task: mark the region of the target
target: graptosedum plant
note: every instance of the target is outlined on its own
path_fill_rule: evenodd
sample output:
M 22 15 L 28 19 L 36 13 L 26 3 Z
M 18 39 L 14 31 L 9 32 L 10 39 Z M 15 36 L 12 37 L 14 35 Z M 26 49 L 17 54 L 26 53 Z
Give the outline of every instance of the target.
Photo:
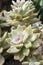
M 9 33 L 8 34 L 7 39 L 6 37 L 6 42 L 10 44 L 10 46 L 8 50 L 7 49 L 7 53 L 15 55 L 14 56 L 15 61 L 16 60 L 20 60 L 18 61 L 22 62 L 23 65 L 37 65 L 35 64 L 39 65 L 40 65 L 40 64 L 43 60 L 43 59 L 42 55 L 43 57 L 42 52 L 42 48 L 41 44 L 43 44 L 43 35 L 42 37 L 43 33 L 43 25 L 37 28 L 38 27 L 34 28 L 30 25 L 29 26 L 25 28 L 22 26 L 18 25 L 17 29 L 11 28 L 11 32 Z
M 16 25 L 17 27 L 17 24 L 25 25 L 23 24 L 28 25 L 30 22 L 31 24 L 39 21 L 39 19 L 37 19 L 38 12 L 34 13 L 36 12 L 34 12 L 35 8 L 32 1 L 30 0 L 24 1 L 26 0 L 20 0 L 22 1 L 18 0 L 16 2 L 12 0 L 12 3 L 11 8 L 13 9 L 8 12 L 6 11 L 5 10 L 1 12 L 0 17 L 1 22 L 7 22 L 6 25 Z M 3 17 L 2 15 L 3 13 Z M 3 25 L 4 25 L 4 24 L 3 23 Z
M 0 13 L 0 26 L 4 26 L 2 25 L 7 26 L 5 25 L 9 26 L 10 24 L 10 26 L 14 25 L 17 27 L 15 28 L 16 27 L 11 27 L 11 32 L 7 32 L 9 33 L 5 32 L 3 36 L 1 36 L 0 37 L 0 61 L 1 65 L 4 63 L 4 59 L 1 53 L 2 53 L 2 51 L 6 49 L 6 52 L 9 54 L 13 54 L 14 56 L 14 60 L 19 60 L 22 64 L 23 65 L 41 65 L 39 64 L 43 63 L 43 49 L 42 51 L 43 45 L 43 25 L 39 22 L 39 18 L 38 20 L 37 17 L 38 13 L 35 13 L 35 8 L 32 1 L 30 0 L 24 1 L 26 0 L 17 0 L 16 2 L 12 0 L 12 3 L 11 8 L 13 9 L 8 12 L 6 11 L 5 10 Z M 36 23 L 37 22 L 39 23 Z M 1 32 L 0 34 L 1 35 Z

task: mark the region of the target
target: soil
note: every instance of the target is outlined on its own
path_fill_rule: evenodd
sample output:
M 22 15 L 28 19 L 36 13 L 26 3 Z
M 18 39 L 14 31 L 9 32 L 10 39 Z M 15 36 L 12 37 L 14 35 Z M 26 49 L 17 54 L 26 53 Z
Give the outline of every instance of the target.
M 23 65 L 18 61 L 13 59 L 13 56 L 9 56 L 5 61 L 4 65 Z

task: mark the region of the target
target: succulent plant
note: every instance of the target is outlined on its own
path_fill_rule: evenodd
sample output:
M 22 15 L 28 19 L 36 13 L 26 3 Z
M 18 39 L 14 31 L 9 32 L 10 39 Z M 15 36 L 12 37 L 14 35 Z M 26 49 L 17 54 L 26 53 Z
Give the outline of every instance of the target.
M 30 22 L 31 24 L 39 21 L 39 19 L 37 19 L 38 12 L 35 13 L 34 9 L 35 11 L 35 8 L 32 1 L 30 0 L 27 1 L 23 0 L 20 1 L 20 0 L 15 1 L 17 2 L 13 1 L 11 2 L 14 4 L 11 5 L 12 9 L 13 10 L 8 11 L 10 12 L 4 11 L 0 12 L 3 13 L 3 17 L 1 13 L 0 18 L 1 22 L 3 22 L 4 20 L 3 26 L 5 22 L 8 22 L 4 25 L 13 25 L 17 26 L 17 24 L 21 24 L 22 25 L 23 24 L 28 25 Z
M 43 34 L 42 34 L 43 33 L 43 25 L 37 28 L 38 27 L 34 28 L 30 25 L 28 27 L 24 28 L 23 26 L 18 25 L 17 29 L 12 28 L 10 33 L 9 32 L 7 38 L 6 38 L 6 42 L 10 44 L 10 48 L 7 51 L 9 54 L 14 54 L 14 58 L 15 60 L 19 60 L 21 63 L 22 61 L 26 61 L 26 62 L 24 62 L 22 64 L 24 64 L 24 65 L 29 65 L 29 64 L 27 64 L 27 61 L 29 63 L 29 62 L 33 62 L 33 63 L 36 64 L 37 62 L 39 62 L 37 65 L 40 64 L 40 61 L 42 59 L 43 60 L 43 58 L 41 58 L 41 54 L 42 54 L 42 47 L 41 44 L 43 44 L 43 36 L 42 36 Z M 34 57 L 36 60 L 34 60 Z M 34 61 L 35 61 L 36 63 L 34 63 Z M 38 56 L 38 57 L 37 57 Z M 37 58 L 36 57 L 37 57 Z M 27 58 L 27 59 L 26 59 Z M 32 59 L 33 59 L 33 60 Z M 24 63 L 25 63 L 25 64 Z

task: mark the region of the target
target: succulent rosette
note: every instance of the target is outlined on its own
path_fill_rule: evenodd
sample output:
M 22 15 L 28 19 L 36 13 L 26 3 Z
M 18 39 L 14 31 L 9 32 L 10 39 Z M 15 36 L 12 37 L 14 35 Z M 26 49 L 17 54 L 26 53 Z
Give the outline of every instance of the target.
M 11 8 L 13 9 L 8 12 L 6 11 L 5 10 L 0 13 L 0 19 L 2 24 L 1 23 L 1 27 L 3 25 L 6 26 L 13 25 L 17 26 L 18 24 L 25 25 L 27 26 L 30 22 L 31 24 L 39 21 L 39 19 L 37 19 L 38 12 L 35 13 L 35 8 L 32 1 L 30 0 L 24 1 L 26 0 L 17 0 L 16 2 L 12 0 L 12 3 Z M 4 23 L 3 24 L 3 22 L 4 22 Z
M 30 47 L 33 45 L 30 43 L 32 42 L 27 41 L 27 44 L 26 46 L 26 43 L 25 43 L 28 37 L 31 33 L 31 25 L 29 26 L 24 30 L 24 28 L 22 26 L 18 25 L 17 29 L 13 30 L 12 28 L 11 33 L 8 34 L 8 38 L 5 40 L 11 45 L 10 48 L 6 51 L 9 53 L 15 54 L 14 55 L 14 59 L 21 61 L 26 57 L 24 56 L 28 56 L 30 51 L 29 48 Z M 28 45 L 28 43 L 29 42 L 29 45 L 31 46 L 27 46 Z
M 29 58 L 29 61 L 31 58 L 35 56 L 35 59 L 38 54 L 41 58 L 40 53 L 41 52 L 42 54 L 42 48 L 39 52 L 40 46 L 40 45 L 43 41 L 41 37 L 40 37 L 42 33 L 41 30 L 43 29 L 43 25 L 40 27 L 42 27 L 40 31 L 40 28 L 32 28 L 32 26 L 30 24 L 29 26 L 25 28 L 22 26 L 18 25 L 17 29 L 12 28 L 10 33 L 8 33 L 8 35 L 6 39 L 6 42 L 10 44 L 10 48 L 6 51 L 10 54 L 14 54 L 14 58 L 15 60 L 19 60 L 21 63 L 23 60 L 26 61 L 25 59 L 28 58 Z M 30 62 L 27 60 L 28 61 L 25 63 Z M 25 65 L 24 62 L 22 63 Z M 35 61 L 36 62 L 39 60 Z M 31 56 L 32 54 L 32 57 Z M 28 64 L 26 64 L 26 65 L 27 65 Z

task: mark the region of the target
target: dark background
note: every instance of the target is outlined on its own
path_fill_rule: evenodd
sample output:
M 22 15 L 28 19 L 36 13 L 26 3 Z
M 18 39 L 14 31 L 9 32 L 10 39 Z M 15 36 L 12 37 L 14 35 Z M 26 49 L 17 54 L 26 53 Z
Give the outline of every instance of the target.
M 12 0 L 0 0 L 0 10 L 1 12 L 4 8 L 5 9 L 9 11 L 11 9 L 10 5 Z

